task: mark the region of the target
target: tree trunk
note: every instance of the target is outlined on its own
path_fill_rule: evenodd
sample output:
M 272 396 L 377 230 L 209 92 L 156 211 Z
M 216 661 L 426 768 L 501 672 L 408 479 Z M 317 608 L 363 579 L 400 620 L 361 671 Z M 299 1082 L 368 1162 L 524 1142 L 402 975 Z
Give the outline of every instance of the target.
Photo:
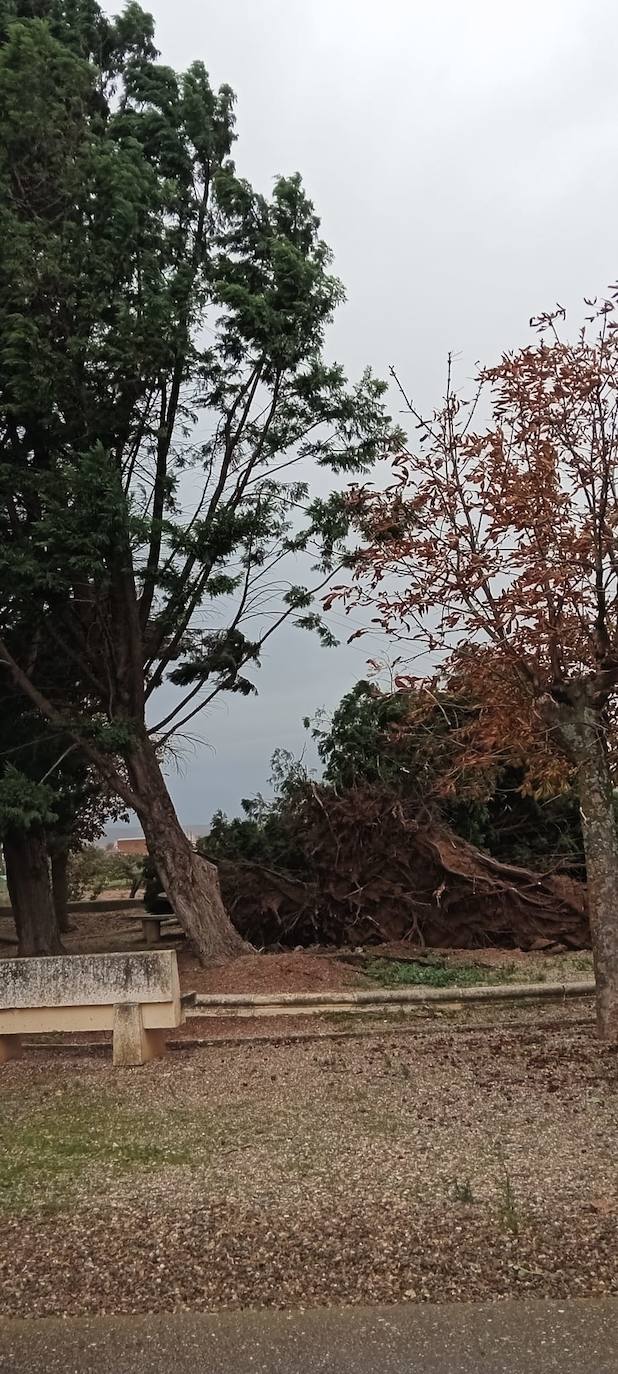
M 7 874 L 7 884 L 18 936 L 18 951 L 20 956 L 53 955 L 63 952 L 59 928 L 52 897 L 47 848 L 42 827 L 34 825 L 29 830 L 11 829 L 5 834 L 3 843 Z
M 143 885 L 145 881 L 143 868 L 143 864 L 142 867 L 133 877 L 130 885 L 129 894 L 130 899 L 135 899 L 139 890 Z
M 156 866 L 167 896 L 178 919 L 193 943 L 203 964 L 235 957 L 250 950 L 230 921 L 222 900 L 216 867 L 195 852 L 180 825 L 160 769 L 151 741 L 145 736 L 135 747 L 127 759 L 127 769 L 136 801 L 135 805 L 144 833 L 150 856 Z
M 608 1042 L 618 1042 L 618 835 L 601 712 L 586 701 L 559 714 L 559 728 L 565 749 L 577 769 L 577 781 L 586 864 L 588 911 L 591 929 L 596 986 L 597 1024 L 600 1037 Z
M 50 848 L 52 895 L 59 931 L 64 934 L 69 931 L 68 897 L 69 893 L 68 872 L 69 851 L 67 847 L 53 844 Z

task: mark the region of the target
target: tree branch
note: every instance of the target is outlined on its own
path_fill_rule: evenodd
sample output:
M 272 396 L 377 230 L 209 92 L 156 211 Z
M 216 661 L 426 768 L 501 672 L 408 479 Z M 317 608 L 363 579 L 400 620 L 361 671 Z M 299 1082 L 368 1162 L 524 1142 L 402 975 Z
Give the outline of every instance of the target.
M 15 684 L 28 698 L 43 716 L 57 726 L 76 744 L 95 766 L 101 775 L 129 807 L 135 808 L 137 799 L 129 785 L 111 762 L 79 730 L 74 721 L 69 719 L 51 703 L 45 695 L 38 690 L 13 657 L 5 643 L 0 638 L 0 663 L 4 662 L 10 673 Z

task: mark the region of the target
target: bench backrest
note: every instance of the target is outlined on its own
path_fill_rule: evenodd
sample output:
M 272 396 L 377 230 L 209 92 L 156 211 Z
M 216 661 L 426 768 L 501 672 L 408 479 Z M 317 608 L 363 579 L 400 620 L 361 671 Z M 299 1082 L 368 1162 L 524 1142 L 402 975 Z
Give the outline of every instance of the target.
M 0 1033 L 43 1030 L 111 1029 L 113 1022 L 114 1006 L 136 1004 L 141 1007 L 145 1026 L 162 1027 L 179 1025 L 181 1018 L 180 995 L 176 952 L 166 951 L 84 955 L 0 960 Z

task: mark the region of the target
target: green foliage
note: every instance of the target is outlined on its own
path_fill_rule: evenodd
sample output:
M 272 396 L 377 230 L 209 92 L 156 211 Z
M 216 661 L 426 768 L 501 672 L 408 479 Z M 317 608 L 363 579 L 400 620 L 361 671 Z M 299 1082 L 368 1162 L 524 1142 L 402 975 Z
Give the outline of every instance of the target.
M 415 798 L 420 808 L 432 808 L 459 835 L 487 851 L 501 861 L 539 868 L 561 862 L 583 872 L 583 845 L 577 797 L 571 789 L 553 798 L 537 798 L 525 790 L 525 766 L 483 767 L 481 763 L 461 769 L 459 765 L 461 724 L 467 712 L 464 704 L 443 695 L 433 709 L 415 715 L 415 695 L 404 691 L 389 693 L 361 680 L 342 700 L 330 719 L 322 715 L 305 722 L 317 743 L 326 782 L 340 790 L 366 782 L 386 783 L 406 796 Z M 445 789 L 444 778 L 454 771 L 455 783 Z
M 579 805 L 575 791 L 571 788 L 556 796 L 539 799 L 523 789 L 524 768 L 502 768 L 497 775 L 492 793 L 478 810 L 478 843 L 500 861 L 538 869 L 564 864 L 576 876 L 584 877 L 584 857 Z M 456 811 L 451 803 L 447 813 L 456 831 L 474 840 L 474 833 L 466 834 L 466 821 L 470 814 L 467 804 L 460 804 Z
M 51 788 L 42 783 L 37 783 L 13 766 L 8 764 L 0 776 L 0 838 L 7 829 L 29 830 L 33 825 L 53 825 L 57 820 L 57 814 L 54 808 L 54 794 Z
M 206 683 L 213 675 L 218 675 L 221 681 L 225 681 L 227 690 L 234 691 L 247 695 L 256 690 L 254 685 L 239 672 L 240 666 L 250 661 L 259 662 L 259 644 L 253 644 L 236 628 L 212 633 L 197 633 L 193 636 L 191 657 L 169 673 L 170 680 L 181 686 Z
M 70 856 L 68 874 L 70 900 L 78 900 L 83 897 L 94 900 L 108 887 L 130 888 L 143 878 L 145 863 L 144 857 L 137 855 L 123 854 L 114 850 L 102 849 L 92 845 L 87 845 Z
M 108 818 L 117 819 L 123 814 L 116 799 L 96 775 L 70 737 L 35 710 L 29 709 L 28 703 L 3 677 L 0 682 L 3 689 L 0 693 L 0 830 L 4 814 L 7 824 L 27 829 L 35 820 L 43 825 L 50 845 L 63 848 L 76 848 L 99 837 Z M 64 688 L 68 674 L 66 662 L 57 657 L 46 668 L 46 678 Z
M 300 856 L 296 856 L 279 813 L 264 803 L 262 798 L 242 799 L 243 816 L 230 819 L 220 810 L 213 815 L 209 835 L 198 839 L 197 850 L 216 863 L 223 859 L 247 860 L 274 867 L 295 868 L 301 860 Z
M 457 753 L 456 738 L 466 709 L 453 698 L 446 698 L 433 706 L 407 692 L 385 692 L 375 684 L 361 679 L 342 699 L 330 718 L 324 713 L 319 713 L 314 720 L 306 720 L 324 766 L 324 780 L 339 791 L 365 783 L 387 784 L 404 795 L 415 799 L 420 809 L 438 809 L 457 833 L 477 844 L 484 844 L 488 818 L 486 800 L 492 793 L 493 775 L 479 768 L 472 787 L 469 779 L 461 779 L 462 796 L 442 792 L 444 775 L 451 769 Z
M 496 970 L 488 970 L 473 964 L 463 964 L 450 965 L 438 959 L 415 963 L 376 958 L 366 960 L 364 971 L 373 981 L 387 988 L 408 987 L 429 987 L 436 988 L 459 987 L 470 987 L 478 985 L 513 981 L 518 975 L 514 965 L 503 966 Z
M 464 708 L 451 698 L 416 717 L 409 692 L 386 693 L 364 680 L 344 696 L 330 719 L 323 713 L 304 721 L 318 747 L 326 785 L 341 794 L 367 784 L 391 789 L 394 797 L 413 801 L 419 817 L 440 818 L 457 834 L 504 862 L 541 870 L 563 865 L 576 875 L 584 877 L 582 838 L 577 800 L 571 791 L 545 801 L 522 791 L 526 768 L 470 768 L 460 777 L 461 793 L 441 785 L 459 756 L 458 734 Z M 305 767 L 282 749 L 273 756 L 271 784 L 274 794 L 271 801 L 261 796 L 242 802 L 242 816 L 230 819 L 219 811 L 213 818 L 210 834 L 199 842 L 198 849 L 212 859 L 247 859 L 311 878 L 311 857 L 304 844 L 301 816 L 303 799 L 309 780 Z M 433 964 L 421 969 L 418 978 L 436 986 L 448 985 L 450 973 Z M 405 979 L 417 976 L 406 964 L 400 975 Z M 383 976 L 398 977 L 390 963 Z M 469 981 L 479 981 L 475 970 L 470 971 Z
M 401 777 L 404 764 L 400 754 L 389 749 L 391 728 L 399 725 L 404 717 L 406 704 L 403 695 L 386 695 L 369 682 L 361 680 L 343 698 L 330 719 L 322 712 L 312 722 L 308 717 L 304 722 L 317 742 L 319 755 L 324 765 L 324 780 L 338 789 L 352 787 L 359 782 L 387 782 Z

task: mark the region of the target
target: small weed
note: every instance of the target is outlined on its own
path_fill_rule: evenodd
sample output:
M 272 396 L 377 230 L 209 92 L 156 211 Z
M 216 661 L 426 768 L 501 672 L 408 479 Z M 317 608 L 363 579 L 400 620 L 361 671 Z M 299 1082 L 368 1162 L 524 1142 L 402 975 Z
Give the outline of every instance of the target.
M 384 1067 L 395 1077 L 400 1077 L 405 1081 L 409 1081 L 412 1075 L 409 1065 L 402 1060 L 398 1054 L 390 1055 L 384 1047 L 382 1050 L 382 1059 Z
M 510 1231 L 513 1236 L 518 1236 L 520 1231 L 520 1218 L 516 1197 L 510 1172 L 504 1159 L 500 1157 L 500 1174 L 498 1182 L 498 1218 L 503 1229 Z
M 573 969 L 580 972 L 585 972 L 589 974 L 593 974 L 593 960 L 591 954 L 582 954 L 584 955 L 571 956 L 570 962 Z
M 453 1185 L 452 1192 L 452 1197 L 455 1202 L 470 1204 L 475 1202 L 471 1181 L 468 1176 L 462 1179 L 456 1178 Z

